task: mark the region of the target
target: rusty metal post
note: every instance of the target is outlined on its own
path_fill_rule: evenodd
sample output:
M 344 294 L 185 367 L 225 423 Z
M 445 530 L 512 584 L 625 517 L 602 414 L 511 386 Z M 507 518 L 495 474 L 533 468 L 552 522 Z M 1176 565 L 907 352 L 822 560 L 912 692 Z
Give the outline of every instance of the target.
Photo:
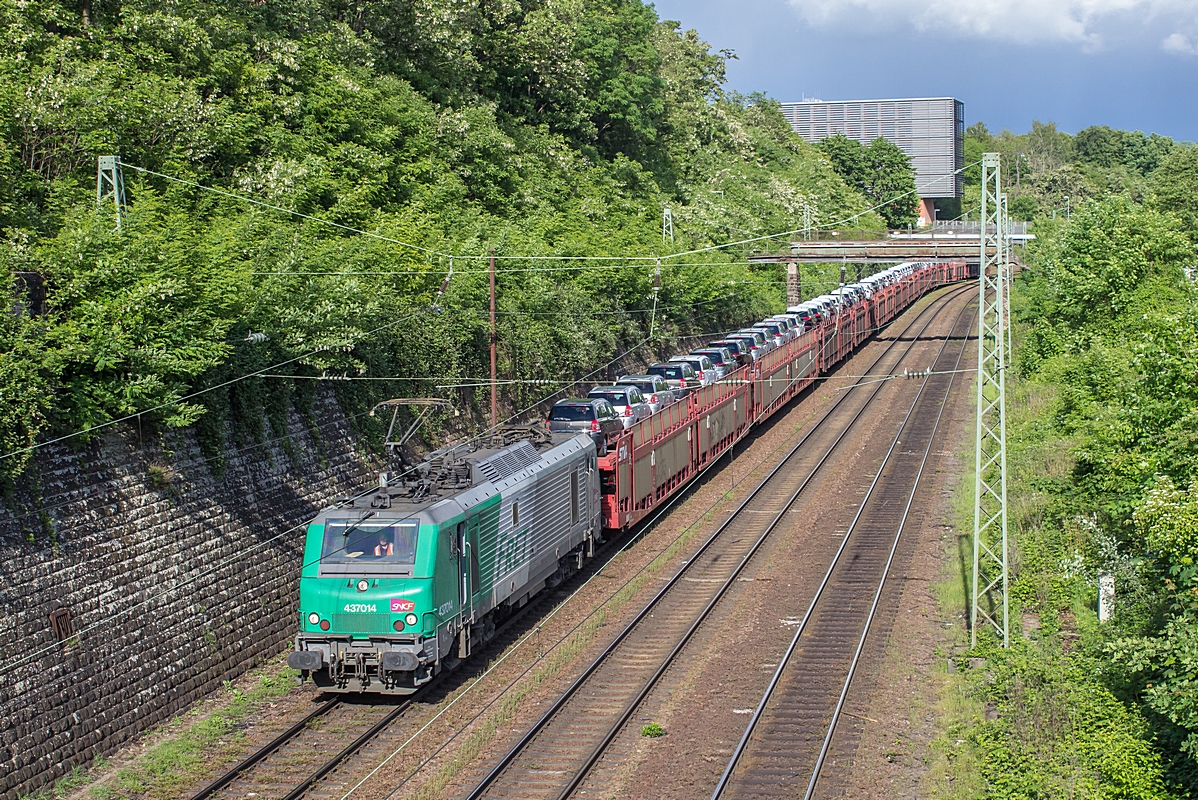
M 489 261 L 490 301 L 490 390 L 491 412 L 491 426 L 494 430 L 498 425 L 497 394 L 497 334 L 496 311 L 496 279 L 494 249 L 491 248 Z
M 791 307 L 801 303 L 801 277 L 797 263 L 789 262 L 787 266 L 787 306 Z

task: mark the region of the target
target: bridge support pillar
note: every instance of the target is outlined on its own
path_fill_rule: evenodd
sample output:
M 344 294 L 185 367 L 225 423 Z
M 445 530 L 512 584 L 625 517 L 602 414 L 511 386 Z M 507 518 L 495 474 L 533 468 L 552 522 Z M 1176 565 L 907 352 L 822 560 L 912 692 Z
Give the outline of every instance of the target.
M 799 270 L 798 264 L 791 262 L 786 264 L 787 268 L 786 290 L 787 298 L 787 306 L 790 307 L 801 303 L 801 276 Z
M 918 227 L 925 227 L 931 225 L 935 219 L 935 210 L 933 200 L 928 198 L 920 198 L 918 210 L 919 212 Z

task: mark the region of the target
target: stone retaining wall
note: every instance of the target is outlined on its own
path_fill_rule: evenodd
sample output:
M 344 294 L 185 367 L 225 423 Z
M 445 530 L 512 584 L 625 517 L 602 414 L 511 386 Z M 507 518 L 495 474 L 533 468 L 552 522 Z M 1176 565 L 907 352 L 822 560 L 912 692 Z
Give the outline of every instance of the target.
M 113 432 L 82 450 L 56 445 L 40 449 L 36 463 L 40 486 L 0 505 L 0 797 L 13 798 L 37 792 L 73 768 L 112 752 L 144 730 L 166 720 L 288 644 L 296 628 L 296 598 L 304 532 L 297 527 L 337 495 L 362 489 L 374 481 L 374 467 L 356 451 L 350 426 L 334 400 L 326 398 L 316 404 L 314 431 L 297 417 L 290 421 L 291 457 L 275 441 L 229 450 L 221 477 L 214 477 L 190 433 L 167 436 L 173 454 L 141 442 L 136 427 Z M 75 637 L 60 645 L 51 627 L 50 614 L 58 607 L 68 608 Z

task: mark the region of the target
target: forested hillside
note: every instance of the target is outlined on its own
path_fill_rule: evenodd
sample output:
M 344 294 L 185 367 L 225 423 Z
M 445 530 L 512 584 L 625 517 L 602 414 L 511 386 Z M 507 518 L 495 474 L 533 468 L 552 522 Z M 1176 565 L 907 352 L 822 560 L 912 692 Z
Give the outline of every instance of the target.
M 9 44 L 0 53 L 0 250 L 23 311 L 0 321 L 0 451 L 12 453 L 50 435 L 77 431 L 147 409 L 146 425 L 194 426 L 216 454 L 228 436 L 261 438 L 268 420 L 311 399 L 314 380 L 255 377 L 182 401 L 186 395 L 288 360 L 274 375 L 397 378 L 337 384 L 342 397 L 359 410 L 375 397 L 433 395 L 436 384 L 487 374 L 486 255 L 493 247 L 500 260 L 501 370 L 528 380 L 581 375 L 648 336 L 652 304 L 653 261 L 525 259 L 510 256 L 653 256 L 800 227 L 804 208 L 817 224 L 863 213 L 871 203 L 839 179 L 825 158 L 794 136 L 773 102 L 723 92 L 725 58 L 636 0 L 549 0 L 477 4 L 432 0 L 354 4 L 320 1 L 144 2 L 0 0 L 0 25 Z M 737 251 L 700 253 L 664 262 L 655 323 L 659 335 L 708 331 L 777 307 L 784 292 L 775 272 L 749 269 Z M 124 160 L 129 207 L 118 233 L 112 208 L 95 209 L 96 157 L 110 153 Z M 545 391 L 516 385 L 504 398 L 517 408 Z M 45 287 L 45 314 L 23 289 L 39 282 Z M 662 213 L 671 208 L 675 239 L 663 243 Z M 27 454 L 0 463 L 8 476 L 22 470 Z M 242 197 L 310 216 L 308 220 L 247 202 Z M 430 308 L 452 264 L 448 292 Z M 866 213 L 860 224 L 878 228 L 882 220 Z
M 1198 257 L 1198 149 L 1157 137 L 1090 127 L 1072 138 L 1041 125 L 1030 134 L 1056 146 L 1060 161 L 1028 169 L 1027 151 L 1012 150 L 1002 177 L 1015 196 L 1039 202 L 1032 229 L 1038 238 L 1020 255 L 1026 264 L 1013 290 L 1017 369 L 1008 378 L 1012 570 L 1012 649 L 985 647 L 986 665 L 964 679 L 985 710 L 948 732 L 960 782 L 949 796 L 1041 797 L 1167 798 L 1198 795 L 1198 436 L 1198 292 L 1193 281 Z M 1095 616 L 1100 575 L 1114 578 L 1114 616 L 1103 624 Z M 1069 206 L 1054 206 L 1053 185 L 1069 192 Z M 982 141 L 987 150 L 1004 146 L 1003 136 Z
M 1042 123 L 1035 121 L 1027 133 L 1016 134 L 1006 129 L 996 135 L 982 121 L 967 127 L 965 142 L 966 196 L 963 204 L 966 215 L 976 219 L 979 191 L 981 153 L 996 152 L 1001 155 L 1003 186 L 1009 197 L 1010 213 L 1016 220 L 1031 220 L 1037 217 L 1071 216 L 1072 207 L 1113 194 L 1125 194 L 1134 200 L 1141 201 L 1160 191 L 1160 181 L 1153 182 L 1154 174 L 1174 152 L 1192 146 L 1157 134 L 1113 129 L 1106 126 L 1090 126 L 1073 135 L 1058 130 L 1053 122 Z

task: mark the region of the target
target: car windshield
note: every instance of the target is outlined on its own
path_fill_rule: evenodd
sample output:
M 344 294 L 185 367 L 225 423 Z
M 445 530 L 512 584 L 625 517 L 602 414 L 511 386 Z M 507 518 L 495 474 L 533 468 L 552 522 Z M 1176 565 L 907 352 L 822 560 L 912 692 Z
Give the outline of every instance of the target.
M 718 351 L 705 351 L 699 354 L 706 356 L 714 365 L 722 365 L 725 363 L 723 355 Z
M 650 368 L 653 373 L 672 379 L 680 379 L 685 377 L 682 365 L 667 365 L 655 366 Z
M 623 385 L 635 386 L 644 392 L 653 393 L 656 389 L 651 381 L 632 381 L 626 380 L 619 382 Z
M 377 563 L 386 564 L 413 564 L 415 556 L 418 528 L 418 520 L 356 519 L 327 519 L 324 524 L 324 535 L 321 561 L 324 563 L 351 564 Z
M 623 392 L 591 392 L 590 397 L 605 399 L 613 405 L 617 405 L 621 406 L 629 404 L 628 395 Z
M 569 405 L 555 406 L 552 411 L 550 419 L 557 421 L 588 421 L 594 418 L 592 406 L 588 404 L 586 405 Z

